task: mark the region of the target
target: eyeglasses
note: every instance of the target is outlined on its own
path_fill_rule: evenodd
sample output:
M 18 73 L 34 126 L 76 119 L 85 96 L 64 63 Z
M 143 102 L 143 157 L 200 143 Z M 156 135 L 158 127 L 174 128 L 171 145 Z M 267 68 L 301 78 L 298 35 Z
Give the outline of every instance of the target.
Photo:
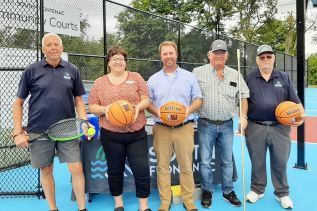
M 260 56 L 259 59 L 263 61 L 266 59 L 269 60 L 273 58 L 273 56 L 269 55 L 265 56 Z
M 113 57 L 109 59 L 112 61 L 117 62 L 119 62 L 117 61 L 121 62 L 125 60 L 125 58 L 119 58 Z

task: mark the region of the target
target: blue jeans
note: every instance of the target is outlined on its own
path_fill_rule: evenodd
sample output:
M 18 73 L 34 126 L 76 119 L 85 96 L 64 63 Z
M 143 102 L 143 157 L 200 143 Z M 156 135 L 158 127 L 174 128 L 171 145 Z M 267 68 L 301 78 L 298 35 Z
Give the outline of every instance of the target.
M 201 182 L 202 190 L 213 192 L 213 180 L 212 169 L 213 149 L 215 145 L 219 151 L 219 155 L 221 167 L 222 183 L 222 187 L 223 193 L 227 194 L 233 191 L 233 162 L 232 157 L 233 149 L 233 120 L 228 121 L 221 125 L 213 124 L 202 119 L 198 119 L 198 138 L 199 146 L 200 168 Z

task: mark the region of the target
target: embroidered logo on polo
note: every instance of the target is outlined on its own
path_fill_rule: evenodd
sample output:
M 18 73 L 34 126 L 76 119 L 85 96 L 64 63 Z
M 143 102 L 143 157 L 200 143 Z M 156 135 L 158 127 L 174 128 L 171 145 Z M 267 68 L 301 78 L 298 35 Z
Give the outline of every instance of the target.
M 71 78 L 70 74 L 67 72 L 65 72 L 64 75 L 64 79 L 70 80 Z
M 275 86 L 276 87 L 283 87 L 283 86 L 280 81 L 276 81 Z

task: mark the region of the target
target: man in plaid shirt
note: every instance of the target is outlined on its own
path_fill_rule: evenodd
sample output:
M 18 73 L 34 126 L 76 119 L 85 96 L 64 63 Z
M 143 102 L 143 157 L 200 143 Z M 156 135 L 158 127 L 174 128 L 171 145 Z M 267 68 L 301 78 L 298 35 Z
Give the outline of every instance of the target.
M 225 42 L 221 40 L 215 40 L 212 44 L 208 56 L 210 63 L 196 68 L 192 71 L 198 80 L 203 96 L 203 104 L 199 111 L 200 117 L 198 121 L 198 136 L 200 163 L 201 185 L 203 191 L 201 203 L 203 207 L 207 208 L 211 207 L 213 190 L 212 159 L 213 148 L 215 144 L 219 148 L 221 167 L 223 198 L 234 206 L 241 206 L 241 202 L 237 197 L 233 189 L 233 162 L 232 157 L 233 135 L 233 122 L 232 118 L 237 114 L 237 103 L 239 100 L 239 72 L 225 65 L 228 58 L 227 46 Z M 246 111 L 247 113 L 247 99 L 249 96 L 249 90 L 241 75 L 240 87 L 241 85 L 242 111 L 243 115 L 241 119 L 243 127 L 240 131 L 243 131 L 247 124 Z

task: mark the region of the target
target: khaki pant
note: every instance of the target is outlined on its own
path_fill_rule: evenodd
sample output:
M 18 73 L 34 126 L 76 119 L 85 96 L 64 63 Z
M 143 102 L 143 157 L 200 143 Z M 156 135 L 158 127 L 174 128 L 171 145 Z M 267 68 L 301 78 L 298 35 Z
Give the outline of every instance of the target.
M 194 149 L 194 130 L 192 125 L 190 123 L 178 128 L 171 128 L 157 124 L 153 125 L 153 130 L 154 142 L 153 146 L 157 157 L 157 183 L 161 201 L 162 204 L 171 204 L 171 185 L 170 164 L 170 160 L 174 151 L 180 168 L 180 183 L 182 195 L 183 202 L 187 205 L 192 205 L 194 202 L 193 198 L 193 194 L 195 189 L 195 185 L 194 181 L 193 172 L 192 154 Z

